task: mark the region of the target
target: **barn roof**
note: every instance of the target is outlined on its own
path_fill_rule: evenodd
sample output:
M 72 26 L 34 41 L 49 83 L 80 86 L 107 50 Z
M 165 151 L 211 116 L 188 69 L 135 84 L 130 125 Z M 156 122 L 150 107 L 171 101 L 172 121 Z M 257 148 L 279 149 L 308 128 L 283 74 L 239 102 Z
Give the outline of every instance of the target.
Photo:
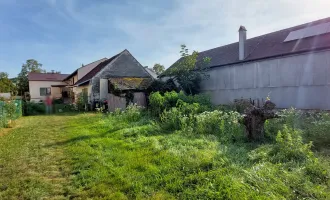
M 330 33 L 323 34 L 315 36 L 303 38 L 298 40 L 289 41 L 283 42 L 291 32 L 313 26 L 330 22 L 330 17 L 327 18 L 300 25 L 263 35 L 246 40 L 246 56 L 244 60 L 240 61 L 239 58 L 239 44 L 238 42 L 219 47 L 204 51 L 199 53 L 198 60 L 207 57 L 211 58 L 209 65 L 209 67 L 217 67 L 227 65 L 252 61 L 256 60 L 293 54 L 297 54 L 305 52 L 308 52 L 325 49 L 330 49 Z
M 103 61 L 100 63 L 93 69 L 83 77 L 79 80 L 77 81 L 76 85 L 80 85 L 90 80 L 91 79 L 100 71 L 111 62 L 120 55 L 120 53 L 108 59 Z
M 133 58 L 140 67 L 133 67 L 128 65 L 124 66 L 119 65 L 115 65 L 110 68 L 108 73 L 111 74 L 111 77 L 135 77 L 148 78 L 152 76 L 144 69 L 144 68 L 141 64 L 137 62 L 133 56 L 129 53 L 129 51 L 125 49 L 125 50 L 118 54 L 104 61 L 99 64 L 76 83 L 75 85 L 80 85 L 85 83 L 92 79 L 99 72 L 111 63 L 115 62 L 116 58 L 117 58 L 125 52 L 126 52 L 131 56 L 133 57 Z
M 100 59 L 85 65 L 77 69 L 72 73 L 64 79 L 64 81 L 67 80 L 77 74 L 79 69 L 83 68 L 84 67 L 89 67 L 91 66 L 92 68 L 96 66 L 102 62 L 106 60 L 107 60 L 107 58 L 104 58 Z

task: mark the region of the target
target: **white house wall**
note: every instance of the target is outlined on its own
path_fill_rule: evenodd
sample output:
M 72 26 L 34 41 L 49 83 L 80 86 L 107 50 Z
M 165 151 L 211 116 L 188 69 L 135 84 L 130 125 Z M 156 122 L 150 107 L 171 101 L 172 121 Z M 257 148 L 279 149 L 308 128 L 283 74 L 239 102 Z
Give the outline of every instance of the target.
M 236 99 L 245 98 L 257 99 L 261 100 L 266 98 L 269 94 L 273 102 L 280 108 L 286 108 L 293 107 L 301 109 L 325 109 L 330 110 L 330 51 L 324 51 L 322 52 L 304 54 L 293 56 L 284 57 L 228 66 L 214 68 L 209 71 L 210 78 L 202 82 L 202 88 L 203 92 L 209 93 L 214 104 L 227 104 L 232 102 Z
M 65 83 L 64 82 L 52 81 L 29 81 L 29 90 L 31 98 L 32 101 L 36 101 L 37 102 L 46 98 L 46 96 L 40 96 L 40 88 L 51 88 L 51 97 L 54 98 L 61 98 L 62 96 L 61 89 L 58 87 L 51 87 L 51 85 L 65 85 Z
M 88 102 L 92 101 L 91 100 L 91 86 L 89 85 L 85 85 L 83 86 L 79 86 L 74 88 L 75 98 L 76 99 L 78 99 L 78 97 L 83 91 L 83 89 L 87 88 Z

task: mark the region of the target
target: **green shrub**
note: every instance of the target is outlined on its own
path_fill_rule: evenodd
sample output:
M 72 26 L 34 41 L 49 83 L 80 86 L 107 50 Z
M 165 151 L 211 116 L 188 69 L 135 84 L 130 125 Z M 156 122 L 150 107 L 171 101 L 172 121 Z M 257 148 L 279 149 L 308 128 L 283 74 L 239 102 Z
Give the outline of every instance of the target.
M 172 92 L 167 92 L 163 95 L 159 92 L 152 93 L 149 97 L 149 104 L 151 112 L 153 115 L 159 117 L 162 112 L 166 109 L 166 110 L 170 110 L 170 108 L 179 106 L 183 104 L 183 102 L 187 104 L 184 105 L 187 106 L 190 104 L 198 103 L 194 105 L 200 104 L 199 105 L 199 107 L 198 112 L 202 112 L 207 110 L 211 110 L 212 106 L 209 96 L 205 95 L 185 95 L 182 91 L 178 93 L 175 91 L 170 91 Z M 185 106 L 180 106 L 183 108 Z
M 179 92 L 179 90 L 177 86 L 175 84 L 173 80 L 174 79 L 169 79 L 166 81 L 156 80 L 152 82 L 150 86 L 147 89 L 147 91 L 149 94 L 153 92 L 161 92 L 159 93 L 164 94 L 166 92 L 175 91 Z
M 174 107 L 176 106 L 177 102 L 179 99 L 179 93 L 178 93 L 175 91 L 170 91 L 172 92 L 167 92 L 163 95 L 164 97 L 165 108 L 169 108 Z
M 187 103 L 180 99 L 179 99 L 176 104 L 176 106 L 180 111 L 183 115 L 194 115 L 203 111 L 204 111 L 200 105 L 199 103 L 190 103 L 192 104 Z
M 0 113 L 0 128 L 2 128 L 6 127 L 7 121 L 6 116 L 4 114 Z
M 178 93 L 178 98 L 187 103 L 199 103 L 201 105 L 205 106 L 212 107 L 212 105 L 211 100 L 209 95 L 204 94 L 188 95 L 184 94 L 183 90 Z
M 53 99 L 52 103 L 55 104 L 63 104 L 64 102 L 63 98 L 58 98 L 60 99 Z
M 183 116 L 182 112 L 177 108 L 176 107 L 172 107 L 172 108 L 168 110 L 164 110 L 164 112 L 160 115 L 161 125 L 164 129 L 169 130 L 177 130 L 181 129 L 181 120 Z
M 293 161 L 304 162 L 310 159 L 314 158 L 313 152 L 311 150 L 312 143 L 305 144 L 302 139 L 301 132 L 301 131 L 290 128 L 289 129 L 287 125 L 284 125 L 284 129 L 283 130 L 278 132 L 276 139 L 276 144 L 271 154 L 273 154 L 273 160 L 277 162 L 282 162 Z
M 183 130 L 187 132 L 192 132 L 198 134 L 212 134 L 218 136 L 222 142 L 232 142 L 243 139 L 244 134 L 244 127 L 238 122 L 243 118 L 239 113 L 231 111 L 232 112 L 225 112 L 216 110 L 211 112 L 207 112 L 199 113 L 200 107 L 198 103 L 190 104 L 183 102 L 179 99 L 177 107 L 173 107 L 169 110 L 165 110 L 160 117 L 161 121 L 161 125 L 164 129 L 169 130 Z
M 128 105 L 126 109 L 123 113 L 125 119 L 130 122 L 135 122 L 140 120 L 142 116 L 143 107 L 139 106 L 138 106 L 135 104 L 131 104 L 129 105 Z
M 72 104 L 55 104 L 53 105 L 54 109 L 54 113 L 59 113 L 68 112 L 72 112 L 76 111 L 75 106 Z
M 159 117 L 161 113 L 162 113 L 165 108 L 165 100 L 164 96 L 161 95 L 160 92 L 154 92 L 156 93 L 151 93 L 151 95 L 149 97 L 149 103 L 151 111 L 154 116 Z
M 204 112 L 195 116 L 196 119 L 195 122 L 194 132 L 200 134 L 213 134 L 219 136 L 220 140 L 224 142 L 235 141 L 242 138 L 244 135 L 244 127 L 239 123 L 242 118 L 242 114 L 241 116 L 238 112 L 229 111 L 231 112 L 226 112 L 215 110 L 216 111 L 208 112 Z
M 313 141 L 313 146 L 314 148 L 319 150 L 323 148 L 330 148 L 330 117 L 329 113 L 319 113 L 308 117 L 308 118 L 305 123 L 304 132 L 304 139 L 306 142 Z
M 308 176 L 313 183 L 322 184 L 322 183 L 326 184 L 328 183 L 330 179 L 330 175 L 328 170 L 327 169 L 327 165 L 322 163 L 317 159 L 311 160 L 313 161 L 308 162 L 305 168 L 305 172 L 306 176 Z
M 11 100 L 6 100 L 4 101 L 0 101 L 0 128 L 7 127 L 13 127 L 15 123 L 15 120 L 19 118 L 21 115 L 22 111 L 21 104 L 19 101 Z
M 13 120 L 17 118 L 16 115 L 16 108 L 15 101 L 7 101 L 3 106 L 3 108 L 7 118 Z
M 143 114 L 144 108 L 135 104 L 131 104 L 127 106 L 125 110 L 122 111 L 120 108 L 114 109 L 116 110 L 109 115 L 112 116 L 116 116 L 117 118 L 122 120 L 126 122 L 136 122 L 140 120 L 143 116 Z
M 265 124 L 265 137 L 272 141 L 276 141 L 276 136 L 279 130 L 282 130 L 284 124 L 286 124 L 288 128 L 291 128 L 297 130 L 301 130 L 302 134 L 301 134 L 304 142 L 308 142 L 313 141 L 313 148 L 319 150 L 323 148 L 329 148 L 330 140 L 330 116 L 328 112 L 324 112 L 302 111 L 298 110 L 291 108 L 293 109 L 282 110 L 278 112 L 279 118 L 267 120 Z
M 76 106 L 76 110 L 81 111 L 86 111 L 86 106 L 88 103 L 88 98 L 87 94 L 86 94 L 82 92 L 83 93 L 79 93 L 78 96 Z
M 46 110 L 46 107 L 44 103 L 27 102 L 24 102 L 23 104 L 24 110 L 23 108 L 24 112 L 23 114 L 26 116 L 35 115 L 45 114 Z

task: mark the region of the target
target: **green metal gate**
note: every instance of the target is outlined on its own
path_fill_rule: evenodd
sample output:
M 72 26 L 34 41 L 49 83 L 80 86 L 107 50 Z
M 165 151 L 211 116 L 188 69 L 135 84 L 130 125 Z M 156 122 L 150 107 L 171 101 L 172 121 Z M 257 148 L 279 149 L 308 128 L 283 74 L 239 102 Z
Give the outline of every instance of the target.
M 16 111 L 12 119 L 9 119 L 7 116 L 5 106 L 3 106 L 7 103 L 3 101 L 0 101 L 0 128 L 2 128 L 6 126 L 8 120 L 13 120 L 17 119 L 22 116 L 22 101 L 20 100 L 12 100 L 15 101 L 10 103 L 14 103 L 16 108 Z

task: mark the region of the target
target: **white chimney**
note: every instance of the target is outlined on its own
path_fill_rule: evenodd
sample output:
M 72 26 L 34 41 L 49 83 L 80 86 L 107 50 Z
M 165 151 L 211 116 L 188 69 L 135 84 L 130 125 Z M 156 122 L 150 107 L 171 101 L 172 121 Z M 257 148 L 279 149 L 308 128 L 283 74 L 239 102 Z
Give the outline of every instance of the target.
M 246 43 L 246 31 L 247 31 L 245 27 L 244 26 L 240 26 L 239 31 L 239 60 L 244 60 L 246 55 L 246 49 L 245 45 L 246 47 L 245 41 Z

